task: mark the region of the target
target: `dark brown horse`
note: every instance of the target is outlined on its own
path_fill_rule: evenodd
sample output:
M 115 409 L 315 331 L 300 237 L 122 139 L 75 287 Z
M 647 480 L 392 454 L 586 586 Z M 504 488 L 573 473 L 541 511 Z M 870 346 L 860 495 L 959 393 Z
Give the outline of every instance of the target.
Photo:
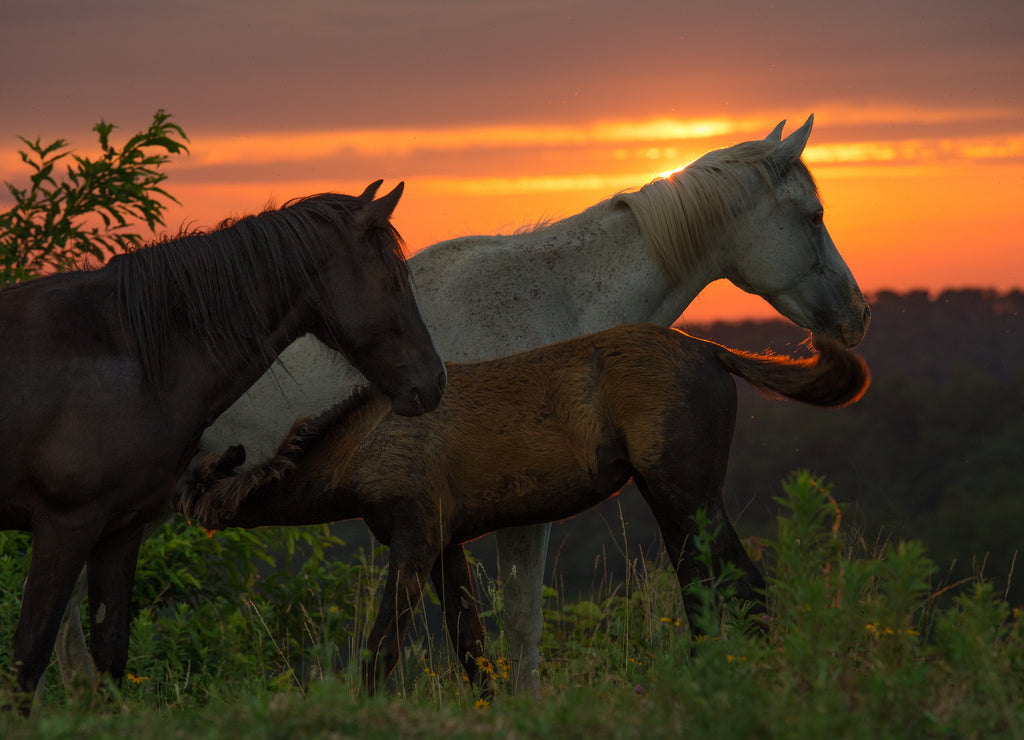
M 763 581 L 728 520 L 721 500 L 736 412 L 734 373 L 758 388 L 820 406 L 841 406 L 857 400 L 870 382 L 865 363 L 834 340 L 820 339 L 817 356 L 807 360 L 742 354 L 658 325 L 629 325 L 493 361 L 448 365 L 449 387 L 442 402 L 433 414 L 410 419 L 395 416 L 378 394 L 365 390 L 313 420 L 298 422 L 273 459 L 231 476 L 231 470 L 245 459 L 242 447 L 200 458 L 183 480 L 181 510 L 208 528 L 311 524 L 361 517 L 390 552 L 388 576 L 376 622 L 368 638 L 372 657 L 363 667 L 369 690 L 397 663 L 402 638 L 429 576 L 442 598 L 449 634 L 471 680 L 477 681 L 484 634 L 472 600 L 463 543 L 499 528 L 570 518 L 612 495 L 633 478 L 655 515 L 684 593 L 684 602 L 693 627 L 694 601 L 685 586 L 706 576 L 693 554 L 694 514 L 703 507 L 721 531 L 713 545 L 715 558 L 741 567 L 738 595 L 764 609 Z
M 399 236 L 388 221 L 403 187 L 376 201 L 377 182 L 360 196 L 322 195 L 293 202 L 281 208 L 116 257 L 104 268 L 50 276 L 0 292 L 0 528 L 32 531 L 32 557 L 13 649 L 19 704 L 23 709 L 48 661 L 63 610 L 80 569 L 87 563 L 92 651 L 97 668 L 119 681 L 126 666 L 129 628 L 129 600 L 143 526 L 170 508 L 174 485 L 196 452 L 200 433 L 271 365 L 280 351 L 307 331 L 344 354 L 385 394 L 398 414 L 418 414 L 435 408 L 445 387 L 445 371 L 412 297 Z

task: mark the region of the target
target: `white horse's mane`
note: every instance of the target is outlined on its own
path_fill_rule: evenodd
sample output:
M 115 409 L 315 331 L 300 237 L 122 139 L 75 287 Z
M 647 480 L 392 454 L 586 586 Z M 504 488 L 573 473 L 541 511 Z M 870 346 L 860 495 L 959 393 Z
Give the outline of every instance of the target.
M 750 141 L 731 147 L 710 152 L 667 178 L 658 178 L 637 190 L 620 193 L 593 208 L 628 206 L 635 216 L 652 256 L 669 279 L 678 283 L 693 275 L 707 257 L 713 236 L 748 205 L 759 183 L 774 195 L 773 181 L 778 178 L 784 165 L 772 157 L 778 143 L 767 141 Z M 794 164 L 813 192 L 818 193 L 813 178 L 801 161 Z

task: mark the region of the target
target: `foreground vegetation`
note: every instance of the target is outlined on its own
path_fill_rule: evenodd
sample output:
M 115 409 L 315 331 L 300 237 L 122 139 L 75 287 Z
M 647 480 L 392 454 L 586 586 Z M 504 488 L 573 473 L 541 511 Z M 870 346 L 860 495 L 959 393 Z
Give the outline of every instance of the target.
M 319 530 L 280 530 L 271 544 L 244 533 L 171 532 L 150 543 L 142 563 L 129 678 L 117 699 L 99 699 L 89 691 L 64 692 L 51 668 L 47 706 L 28 720 L 0 715 L 0 735 L 7 737 L 280 737 L 591 736 L 642 737 L 1024 737 L 1024 628 L 1003 596 L 1007 586 L 977 579 L 946 584 L 917 543 L 891 543 L 876 553 L 846 536 L 838 507 L 824 481 L 801 472 L 784 483 L 775 540 L 749 544 L 763 556 L 771 588 L 772 620 L 759 625 L 727 606 L 732 573 L 727 570 L 699 587 L 710 637 L 694 642 L 688 633 L 675 577 L 665 563 L 634 563 L 626 583 L 600 586 L 591 601 L 566 603 L 549 591 L 545 630 L 543 696 L 535 701 L 503 694 L 488 704 L 477 700 L 445 642 L 421 620 L 385 696 L 370 699 L 360 692 L 356 658 L 382 584 L 383 560 L 378 552 L 352 564 L 328 558 L 333 543 Z M 0 561 L 0 623 L 7 644 L 16 617 L 21 541 L 4 533 Z M 501 591 L 480 572 L 479 598 L 494 639 L 489 668 L 506 688 L 512 668 L 500 640 Z M 263 559 L 240 558 L 251 549 Z

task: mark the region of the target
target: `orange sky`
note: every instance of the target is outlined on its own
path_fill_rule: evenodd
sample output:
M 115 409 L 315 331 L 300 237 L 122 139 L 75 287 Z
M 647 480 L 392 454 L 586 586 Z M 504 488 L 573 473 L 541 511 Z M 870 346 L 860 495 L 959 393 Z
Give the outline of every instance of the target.
M 66 137 L 85 152 L 94 144 L 89 127 L 103 116 L 125 135 L 145 126 L 156 108 L 167 108 L 192 137 L 191 157 L 172 164 L 167 188 L 183 203 L 169 212 L 168 226 L 201 225 L 322 190 L 357 192 L 375 178 L 407 186 L 394 220 L 413 251 L 440 240 L 468 233 L 497 233 L 564 216 L 681 166 L 708 150 L 764 135 L 783 117 L 792 131 L 813 111 L 816 123 L 805 158 L 820 183 L 831 235 L 865 290 L 988 286 L 1004 289 L 1024 286 L 1024 85 L 1024 58 L 1016 35 L 1024 15 L 1018 3 L 887 2 L 867 0 L 853 7 L 817 8 L 798 2 L 739 2 L 717 10 L 697 3 L 638 0 L 625 15 L 622 3 L 558 1 L 424 4 L 396 0 L 338 3 L 298 1 L 285 10 L 266 0 L 245 4 L 245 15 L 176 2 L 156 9 L 114 0 L 55 16 L 45 8 L 51 0 L 13 0 L 0 33 L 0 61 L 7 73 L 0 85 L 0 180 L 24 178 L 16 136 Z M 715 284 L 690 307 L 687 320 L 773 315 L 763 301 Z M 46 54 L 32 45 L 47 38 Z

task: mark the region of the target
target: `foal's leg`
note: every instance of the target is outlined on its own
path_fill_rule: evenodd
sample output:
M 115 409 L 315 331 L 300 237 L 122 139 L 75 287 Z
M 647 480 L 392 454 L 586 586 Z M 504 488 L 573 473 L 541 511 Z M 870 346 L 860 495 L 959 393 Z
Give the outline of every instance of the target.
M 134 581 L 139 549 L 142 540 L 143 524 L 137 523 L 104 538 L 95 546 L 88 563 L 88 579 L 91 650 L 97 671 L 110 676 L 116 686 L 120 686 L 127 663 L 130 629 L 130 602 Z
M 684 606 L 692 632 L 698 635 L 704 632 L 695 621 L 701 601 L 688 587 L 695 582 L 706 583 L 713 576 L 720 574 L 725 563 L 732 563 L 744 573 L 734 585 L 738 599 L 754 603 L 753 613 L 765 613 L 764 579 L 746 552 L 726 513 L 722 495 L 728 455 L 707 453 L 678 456 L 651 471 L 648 476 L 637 476 L 636 483 L 658 522 L 669 557 L 683 591 Z M 706 511 L 712 531 L 719 529 L 710 546 L 713 574 L 698 560 L 695 539 L 700 532 L 693 517 L 702 508 Z M 728 450 L 729 435 L 711 450 Z M 708 433 L 708 441 L 714 440 L 714 436 Z
M 725 563 L 731 563 L 740 568 L 744 575 L 734 584 L 737 598 L 753 604 L 752 613 L 765 613 L 764 579 L 745 551 L 739 538 L 729 521 L 720 494 L 714 499 L 706 499 L 699 504 L 682 507 L 667 506 L 648 498 L 662 533 L 665 546 L 683 592 L 684 608 L 693 634 L 700 635 L 705 632 L 697 622 L 701 600 L 688 588 L 694 583 L 708 583 L 711 576 L 720 574 Z M 698 560 L 695 538 L 699 531 L 692 517 L 701 506 L 707 510 L 712 530 L 720 529 L 711 545 L 714 575 Z
M 539 649 L 543 628 L 542 605 L 543 577 L 551 524 L 543 524 L 502 529 L 496 532 L 499 554 L 499 576 L 504 596 L 504 618 L 510 646 L 514 692 L 540 696 L 539 664 Z
M 419 552 L 412 554 L 393 538 L 391 545 L 388 574 L 377 617 L 368 639 L 369 658 L 364 662 L 362 668 L 364 684 L 371 696 L 397 664 L 400 656 L 401 645 L 414 613 L 421 599 L 429 569 L 436 558 L 435 554 L 423 556 L 422 547 L 418 548 Z
M 669 540 L 666 536 L 666 545 L 674 562 L 678 562 L 677 576 L 684 589 L 683 600 L 691 628 L 696 635 L 702 631 L 694 623 L 694 617 L 698 612 L 700 599 L 685 587 L 691 583 L 696 582 L 709 583 L 712 577 L 717 577 L 728 562 L 740 569 L 743 574 L 733 585 L 738 600 L 752 603 L 751 613 L 762 614 L 766 611 L 764 594 L 765 584 L 762 576 L 743 548 L 742 543 L 728 519 L 723 505 L 708 512 L 712 531 L 719 529 L 710 547 L 713 560 L 713 573 L 702 563 L 698 562 L 694 538 L 698 532 L 695 525 L 686 528 L 686 534 L 681 549 L 677 539 L 669 547 Z
M 462 543 L 448 546 L 435 563 L 431 571 L 431 578 L 435 588 L 440 597 L 450 640 L 472 684 L 481 686 L 481 698 L 488 698 L 496 694 L 493 670 L 489 675 L 483 668 L 485 632 L 479 617 L 470 574 Z
M 32 695 L 45 670 L 53 649 L 60 622 L 76 580 L 95 540 L 94 529 L 54 518 L 36 523 L 32 532 L 32 553 L 28 577 L 25 585 L 21 611 L 13 642 L 13 659 L 17 690 L 22 693 L 15 699 L 19 709 L 25 714 L 29 711 Z

